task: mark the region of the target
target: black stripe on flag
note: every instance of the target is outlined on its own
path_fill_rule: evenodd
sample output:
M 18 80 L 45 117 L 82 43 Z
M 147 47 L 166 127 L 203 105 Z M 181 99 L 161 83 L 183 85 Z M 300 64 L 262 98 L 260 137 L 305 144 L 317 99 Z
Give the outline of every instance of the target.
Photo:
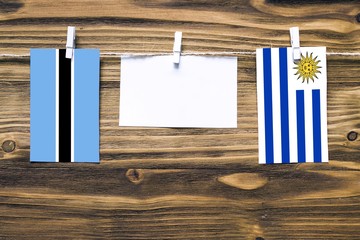
M 61 48 L 59 51 L 59 117 L 59 152 L 59 162 L 71 162 L 71 59 L 67 59 L 65 56 L 66 50 Z

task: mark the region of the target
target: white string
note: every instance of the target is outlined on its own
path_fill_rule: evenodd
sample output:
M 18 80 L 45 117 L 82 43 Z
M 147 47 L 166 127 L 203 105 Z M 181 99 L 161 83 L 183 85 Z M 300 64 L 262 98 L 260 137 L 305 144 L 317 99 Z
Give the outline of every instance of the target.
M 244 51 L 240 52 L 181 52 L 181 55 L 184 56 L 192 55 L 195 56 L 227 56 L 246 55 L 254 55 L 257 53 L 255 52 L 249 52 Z M 157 52 L 149 53 L 122 53 L 108 52 L 104 52 L 106 53 L 101 53 L 102 56 L 117 56 L 122 57 L 135 56 L 162 56 L 173 55 L 173 53 L 172 52 L 166 53 L 162 52 L 162 53 Z
M 344 53 L 338 52 L 329 52 L 325 53 L 328 55 L 343 56 L 360 56 L 360 53 L 354 52 L 355 53 L 343 52 Z
M 240 51 L 238 52 L 182 52 L 181 55 L 186 56 L 186 55 L 201 56 L 228 56 L 249 55 L 254 55 L 257 53 L 254 51 Z M 141 53 L 119 52 L 106 52 L 99 54 L 102 56 L 107 57 L 105 56 L 112 57 L 121 57 L 142 56 L 165 56 L 174 54 L 171 52 L 153 52 Z M 332 56 L 360 56 L 360 52 L 327 52 L 327 55 Z M 23 58 L 30 57 L 30 54 L 0 54 L 0 58 Z

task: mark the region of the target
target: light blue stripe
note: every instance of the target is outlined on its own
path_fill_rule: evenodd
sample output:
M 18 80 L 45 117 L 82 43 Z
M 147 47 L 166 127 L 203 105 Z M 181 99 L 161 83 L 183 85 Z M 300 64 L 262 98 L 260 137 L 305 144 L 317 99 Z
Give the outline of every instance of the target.
M 273 127 L 272 92 L 272 84 L 271 61 L 271 48 L 263 48 L 263 68 L 264 78 L 264 106 L 265 114 L 264 112 L 265 118 L 265 146 L 266 160 L 266 164 L 273 164 L 274 162 L 273 136 Z
M 281 124 L 281 138 L 282 144 L 281 142 L 282 152 L 282 163 L 289 163 L 290 161 L 289 138 L 289 122 L 288 99 L 288 76 L 287 53 L 287 48 L 281 48 L 279 49 L 280 73 L 280 90 Z
M 305 150 L 306 152 L 305 143 L 305 118 L 304 97 L 304 90 L 296 90 L 296 102 L 297 122 L 297 130 L 298 150 L 298 162 L 301 163 L 306 162 L 306 155 Z
M 321 147 L 321 124 L 320 103 L 320 90 L 318 89 L 314 89 L 316 90 L 312 90 L 312 96 L 313 126 L 313 140 L 314 158 L 314 162 L 321 162 L 322 160 Z
M 100 66 L 99 57 L 99 50 L 91 49 L 76 49 L 74 56 L 74 126 L 74 162 L 99 162 L 99 64 Z
M 30 52 L 30 162 L 56 162 L 55 152 L 56 120 L 55 122 L 56 114 L 56 49 L 31 49 Z

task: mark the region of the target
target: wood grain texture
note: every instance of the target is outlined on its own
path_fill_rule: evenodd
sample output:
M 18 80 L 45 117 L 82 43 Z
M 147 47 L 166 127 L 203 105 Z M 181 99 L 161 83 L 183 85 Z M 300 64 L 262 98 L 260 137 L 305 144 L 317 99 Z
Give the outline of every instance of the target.
M 360 239 L 360 136 L 351 142 L 347 137 L 349 132 L 360 133 L 360 101 L 359 56 L 328 55 L 328 98 L 329 164 L 302 164 L 263 166 L 257 164 L 258 147 L 255 72 L 255 55 L 240 55 L 238 62 L 238 129 L 224 129 L 118 128 L 118 113 L 120 74 L 120 58 L 101 57 L 100 127 L 101 131 L 101 164 L 29 164 L 29 157 L 29 91 L 29 57 L 0 57 L 0 145 L 9 139 L 16 145 L 5 143 L 0 150 L 0 239 L 259 239 Z M 300 26 L 302 46 L 327 46 L 329 52 L 360 53 L 359 1 L 313 1 L 217 0 L 213 1 L 197 0 L 110 0 L 104 1 L 78 0 L 47 1 L 43 0 L 0 0 L 0 54 L 29 54 L 29 48 L 64 48 L 66 40 L 66 25 L 77 25 L 77 48 L 100 48 L 101 52 L 172 52 L 173 31 L 183 31 L 183 50 L 200 52 L 223 51 L 254 51 L 259 47 L 289 46 L 289 26 Z

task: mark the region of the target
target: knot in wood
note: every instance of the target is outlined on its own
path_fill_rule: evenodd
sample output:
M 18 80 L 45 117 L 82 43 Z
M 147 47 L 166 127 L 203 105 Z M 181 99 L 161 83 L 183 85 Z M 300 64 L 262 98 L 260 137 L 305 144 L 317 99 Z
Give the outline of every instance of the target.
M 352 131 L 348 133 L 347 137 L 349 141 L 355 141 L 357 139 L 358 135 L 358 133 L 354 131 Z
M 360 14 L 359 12 L 356 16 L 356 20 L 359 24 L 360 22 Z
M 253 190 L 258 189 L 264 186 L 268 183 L 268 179 L 259 174 L 255 173 L 233 173 L 233 174 L 222 176 L 218 178 L 218 181 L 227 185 L 244 190 Z
M 135 184 L 138 184 L 142 182 L 144 178 L 144 175 L 142 170 L 138 169 L 128 169 L 125 175 L 126 175 L 127 179 L 131 182 Z
M 3 151 L 7 153 L 13 152 L 15 149 L 16 145 L 15 141 L 11 140 L 7 140 L 3 142 L 2 147 Z

